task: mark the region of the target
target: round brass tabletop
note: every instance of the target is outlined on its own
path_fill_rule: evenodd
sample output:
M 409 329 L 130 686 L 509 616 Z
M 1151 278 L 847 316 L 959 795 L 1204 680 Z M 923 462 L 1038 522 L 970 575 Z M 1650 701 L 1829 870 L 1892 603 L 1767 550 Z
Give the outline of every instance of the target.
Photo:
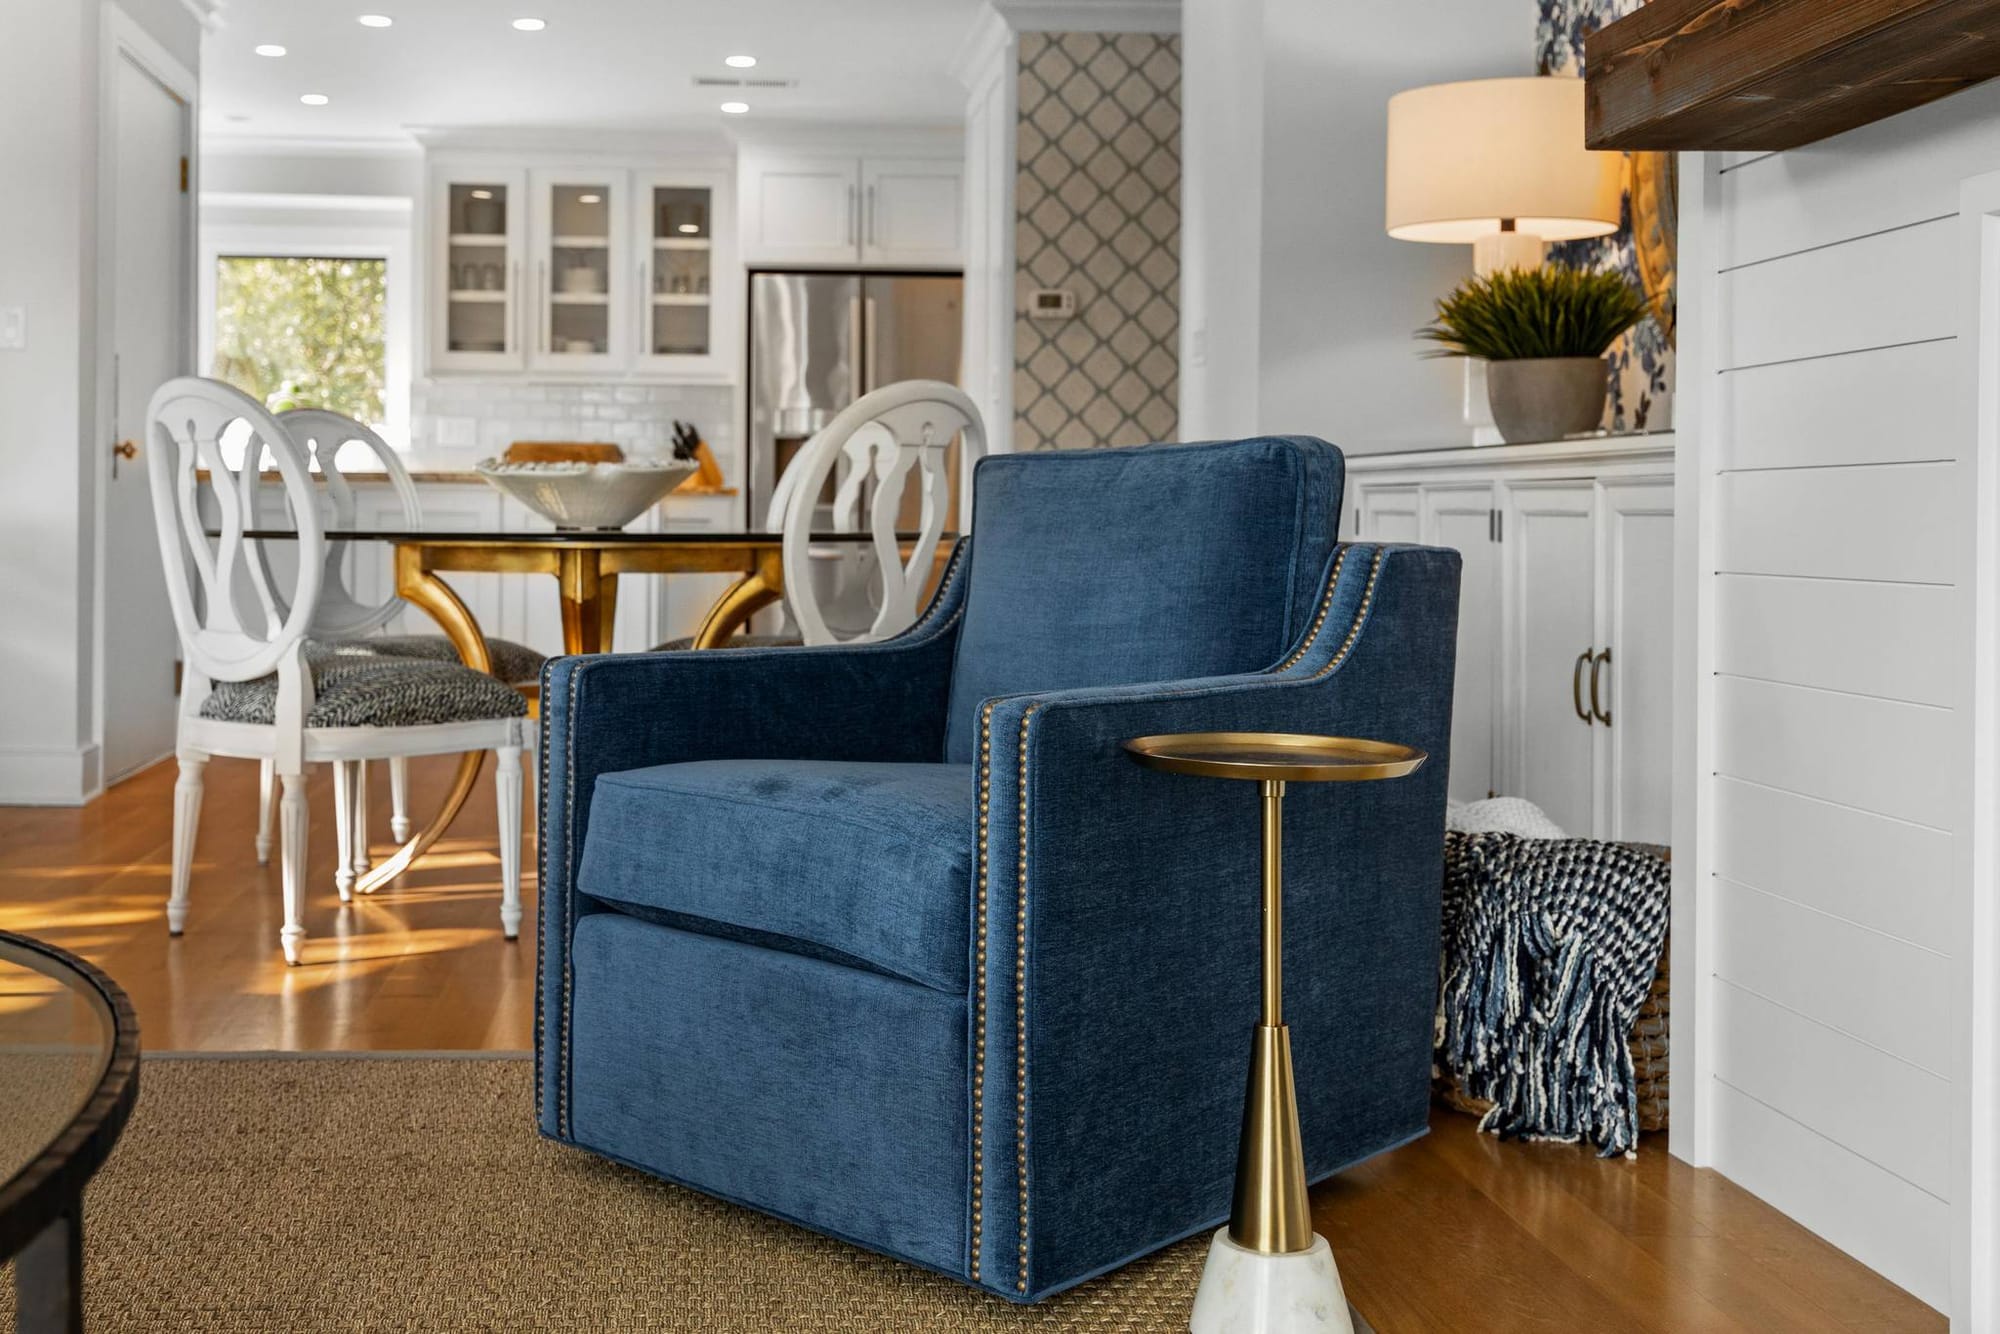
M 1244 780 L 1308 782 L 1325 781 L 1361 781 L 1401 777 L 1414 771 L 1428 759 L 1424 751 L 1404 745 L 1365 739 L 1287 733 L 1207 732 L 1145 736 L 1124 741 L 1123 746 L 1141 764 L 1175 773 Z

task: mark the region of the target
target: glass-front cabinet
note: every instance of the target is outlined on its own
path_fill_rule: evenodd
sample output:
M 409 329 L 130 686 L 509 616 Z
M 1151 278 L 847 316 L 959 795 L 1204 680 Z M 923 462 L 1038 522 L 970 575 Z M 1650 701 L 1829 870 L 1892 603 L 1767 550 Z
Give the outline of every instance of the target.
M 615 264 L 623 249 L 624 173 L 600 169 L 580 171 L 538 170 L 529 173 L 533 204 L 534 265 L 531 366 L 551 370 L 607 370 L 619 368 L 628 354 L 621 334 L 628 326 L 624 314 L 631 294 Z
M 743 282 L 735 257 L 731 183 L 727 170 L 703 167 L 675 171 L 598 165 L 579 169 L 537 166 L 518 170 L 436 167 L 432 175 L 435 280 L 430 283 L 431 367 L 435 372 L 521 370 L 550 376 L 727 379 Z
M 525 172 L 477 170 L 464 173 L 442 173 L 433 177 L 435 267 L 429 286 L 434 295 L 432 326 L 432 364 L 439 369 L 488 370 L 519 369 L 523 363 L 520 316 L 524 222 Z

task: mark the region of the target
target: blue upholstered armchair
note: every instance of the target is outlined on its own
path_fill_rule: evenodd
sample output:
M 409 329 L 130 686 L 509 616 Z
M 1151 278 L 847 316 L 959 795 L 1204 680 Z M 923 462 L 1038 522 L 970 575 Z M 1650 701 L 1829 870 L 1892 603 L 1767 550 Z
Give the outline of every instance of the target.
M 1398 782 L 1297 786 L 1287 801 L 1287 1000 L 1309 1176 L 1316 1179 L 1424 1133 L 1426 1122 L 1458 571 L 1455 553 L 1409 546 L 1337 545 L 1342 456 L 1316 439 L 1270 438 L 1231 443 L 985 458 L 977 468 L 974 529 L 919 623 L 875 645 L 560 658 L 545 671 L 537 1115 L 545 1135 L 1020 1300 L 1033 1301 L 1219 1222 L 1228 1214 L 1244 1088 L 1246 1037 L 1258 1011 L 1259 825 L 1256 788 L 1155 773 L 1121 753 L 1123 738 L 1190 730 L 1300 730 L 1394 740 L 1427 749 L 1432 762 Z

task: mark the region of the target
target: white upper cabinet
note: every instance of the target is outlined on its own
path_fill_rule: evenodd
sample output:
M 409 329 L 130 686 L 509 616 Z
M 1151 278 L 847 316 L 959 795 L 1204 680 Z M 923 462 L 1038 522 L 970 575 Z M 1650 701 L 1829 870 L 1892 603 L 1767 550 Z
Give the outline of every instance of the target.
M 626 172 L 597 169 L 538 169 L 529 174 L 533 247 L 529 365 L 538 370 L 583 370 L 605 372 L 622 368 L 631 355 L 627 335 L 633 324 L 626 308 L 637 295 L 616 265 L 629 246 L 625 234 Z
M 957 266 L 961 260 L 963 220 L 962 168 L 959 161 L 951 159 L 864 159 L 861 164 L 861 262 L 871 266 Z
M 431 270 L 429 282 L 430 365 L 439 370 L 495 371 L 520 370 L 524 363 L 521 314 L 527 209 L 527 173 L 510 169 L 435 169 L 431 174 Z
M 719 166 L 664 167 L 601 162 L 580 166 L 491 164 L 481 161 L 434 163 L 430 173 L 430 232 L 426 310 L 430 372 L 525 372 L 536 376 L 718 381 L 731 378 L 743 284 L 736 249 L 730 172 Z
M 962 260 L 962 165 L 953 158 L 776 153 L 746 149 L 739 165 L 739 192 L 744 258 L 750 264 L 896 268 L 952 268 Z

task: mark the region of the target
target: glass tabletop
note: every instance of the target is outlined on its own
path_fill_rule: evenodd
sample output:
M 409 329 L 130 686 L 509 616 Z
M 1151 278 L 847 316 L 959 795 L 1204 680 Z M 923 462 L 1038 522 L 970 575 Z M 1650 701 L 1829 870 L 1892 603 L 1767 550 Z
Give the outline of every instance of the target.
M 737 544 L 782 545 L 783 536 L 780 532 L 757 530 L 726 531 L 704 530 L 666 533 L 641 531 L 568 529 L 523 531 L 481 530 L 437 530 L 398 528 L 329 528 L 323 534 L 327 540 L 351 541 L 465 543 L 500 543 L 530 545 L 558 545 L 566 543 L 587 543 L 595 545 L 635 545 L 669 543 L 694 545 Z M 865 531 L 815 532 L 809 538 L 813 544 L 864 544 L 874 541 L 871 533 Z M 244 537 L 254 540 L 295 540 L 298 532 L 290 528 L 253 528 L 244 531 Z M 922 532 L 898 532 L 897 541 L 910 544 L 923 540 Z M 940 545 L 956 540 L 958 534 L 949 532 L 939 535 Z M 218 536 L 216 530 L 209 530 L 208 536 Z
M 118 1025 L 109 1001 L 92 978 L 56 957 L 12 937 L 0 936 L 0 1091 L 0 1189 L 22 1174 L 76 1121 L 101 1085 L 118 1045 Z

